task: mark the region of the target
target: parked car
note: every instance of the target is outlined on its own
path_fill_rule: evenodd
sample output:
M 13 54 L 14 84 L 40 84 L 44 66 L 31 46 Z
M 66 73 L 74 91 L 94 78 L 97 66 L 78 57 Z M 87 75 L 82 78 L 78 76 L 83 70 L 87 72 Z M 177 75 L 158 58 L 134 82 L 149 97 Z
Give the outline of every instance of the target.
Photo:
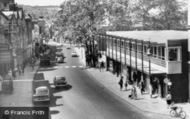
M 55 88 L 62 87 L 64 87 L 68 85 L 65 77 L 61 76 L 57 76 L 55 77 L 54 78 L 54 84 Z
M 39 86 L 41 87 L 37 87 L 34 92 L 33 99 L 34 102 L 43 101 L 50 101 L 50 94 L 49 90 L 47 86 Z
M 78 57 L 78 55 L 74 50 L 71 54 L 72 57 Z
M 40 55 L 40 65 L 42 66 L 46 65 L 44 66 L 48 65 L 51 65 L 50 58 L 49 54 L 44 54 Z
M 57 63 L 64 63 L 64 58 L 62 57 L 57 57 Z

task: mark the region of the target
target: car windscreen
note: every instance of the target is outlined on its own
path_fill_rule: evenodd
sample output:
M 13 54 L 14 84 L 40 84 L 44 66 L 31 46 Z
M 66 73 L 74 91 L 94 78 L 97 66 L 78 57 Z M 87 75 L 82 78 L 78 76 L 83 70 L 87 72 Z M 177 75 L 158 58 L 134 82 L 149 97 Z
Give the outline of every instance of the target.
M 63 77 L 60 77 L 56 78 L 57 83 L 58 82 L 62 82 L 65 81 L 65 78 Z
M 39 95 L 43 95 L 48 93 L 48 90 L 46 89 L 41 90 L 43 89 L 37 89 L 36 94 Z

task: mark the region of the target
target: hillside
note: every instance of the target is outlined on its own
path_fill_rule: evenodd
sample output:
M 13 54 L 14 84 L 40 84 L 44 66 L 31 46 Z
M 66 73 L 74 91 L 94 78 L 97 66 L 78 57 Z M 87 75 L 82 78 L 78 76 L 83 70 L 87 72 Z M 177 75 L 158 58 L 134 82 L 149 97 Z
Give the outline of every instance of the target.
M 60 7 L 58 6 L 32 6 L 24 5 L 20 5 L 24 10 L 25 12 L 31 15 L 34 19 L 38 19 L 40 17 L 38 16 L 43 16 L 45 19 L 50 20 L 50 19 L 55 17 L 56 13 L 60 10 Z

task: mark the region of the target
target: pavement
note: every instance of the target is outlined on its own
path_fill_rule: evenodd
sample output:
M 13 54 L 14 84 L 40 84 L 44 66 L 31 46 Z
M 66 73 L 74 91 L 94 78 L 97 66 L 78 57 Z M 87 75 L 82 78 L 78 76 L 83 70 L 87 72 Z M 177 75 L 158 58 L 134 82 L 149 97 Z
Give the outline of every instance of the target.
M 32 102 L 32 98 L 31 98 L 33 93 L 32 88 L 34 74 L 35 74 L 39 67 L 39 60 L 35 63 L 34 70 L 31 69 L 33 68 L 29 65 L 30 64 L 26 65 L 24 73 L 23 72 L 20 76 L 18 72 L 16 73 L 16 77 L 13 81 L 13 90 L 11 90 L 8 84 L 10 84 L 6 81 L 4 81 L 3 84 L 2 91 L 0 91 L 0 107 L 25 107 L 29 106 L 29 107 L 33 105 L 31 102 Z M 20 97 L 24 97 L 22 98 L 18 98 L 18 96 Z
M 151 98 L 150 96 L 151 95 L 147 93 L 145 94 L 141 94 L 140 90 L 136 85 L 137 93 L 137 99 L 135 100 L 133 100 L 127 97 L 131 94 L 131 90 L 132 86 L 128 84 L 127 91 L 124 86 L 122 90 L 120 90 L 120 86 L 118 84 L 120 77 L 118 77 L 109 71 L 105 71 L 107 70 L 105 69 L 102 71 L 101 71 L 97 68 L 86 68 L 86 69 L 91 75 L 93 77 L 102 85 L 107 89 L 113 93 L 120 98 L 134 106 L 139 109 L 143 111 L 144 111 L 157 114 L 166 115 L 170 116 L 170 109 L 167 108 L 166 100 L 159 97 L 155 98 Z M 186 119 L 190 119 L 190 103 L 186 102 L 188 103 L 180 103 L 174 104 L 174 106 L 178 106 L 183 108 L 183 109 L 186 113 Z M 81 63 L 85 64 L 84 58 L 82 58 L 83 52 L 81 52 L 82 48 L 75 48 L 75 50 L 78 54 L 80 59 L 81 59 Z M 126 79 L 125 77 L 124 75 L 124 79 Z M 125 83 L 125 80 L 124 81 Z

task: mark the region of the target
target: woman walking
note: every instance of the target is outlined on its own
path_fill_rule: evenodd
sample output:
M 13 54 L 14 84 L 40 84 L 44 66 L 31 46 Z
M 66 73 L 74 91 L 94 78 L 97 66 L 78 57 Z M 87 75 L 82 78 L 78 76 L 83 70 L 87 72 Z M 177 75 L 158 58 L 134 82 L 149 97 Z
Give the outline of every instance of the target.
M 118 83 L 120 86 L 120 90 L 122 90 L 123 86 L 123 76 L 121 76 L 120 81 Z
M 170 92 L 168 92 L 168 94 L 166 96 L 166 102 L 168 107 L 166 108 L 170 108 L 172 101 L 172 97 Z

